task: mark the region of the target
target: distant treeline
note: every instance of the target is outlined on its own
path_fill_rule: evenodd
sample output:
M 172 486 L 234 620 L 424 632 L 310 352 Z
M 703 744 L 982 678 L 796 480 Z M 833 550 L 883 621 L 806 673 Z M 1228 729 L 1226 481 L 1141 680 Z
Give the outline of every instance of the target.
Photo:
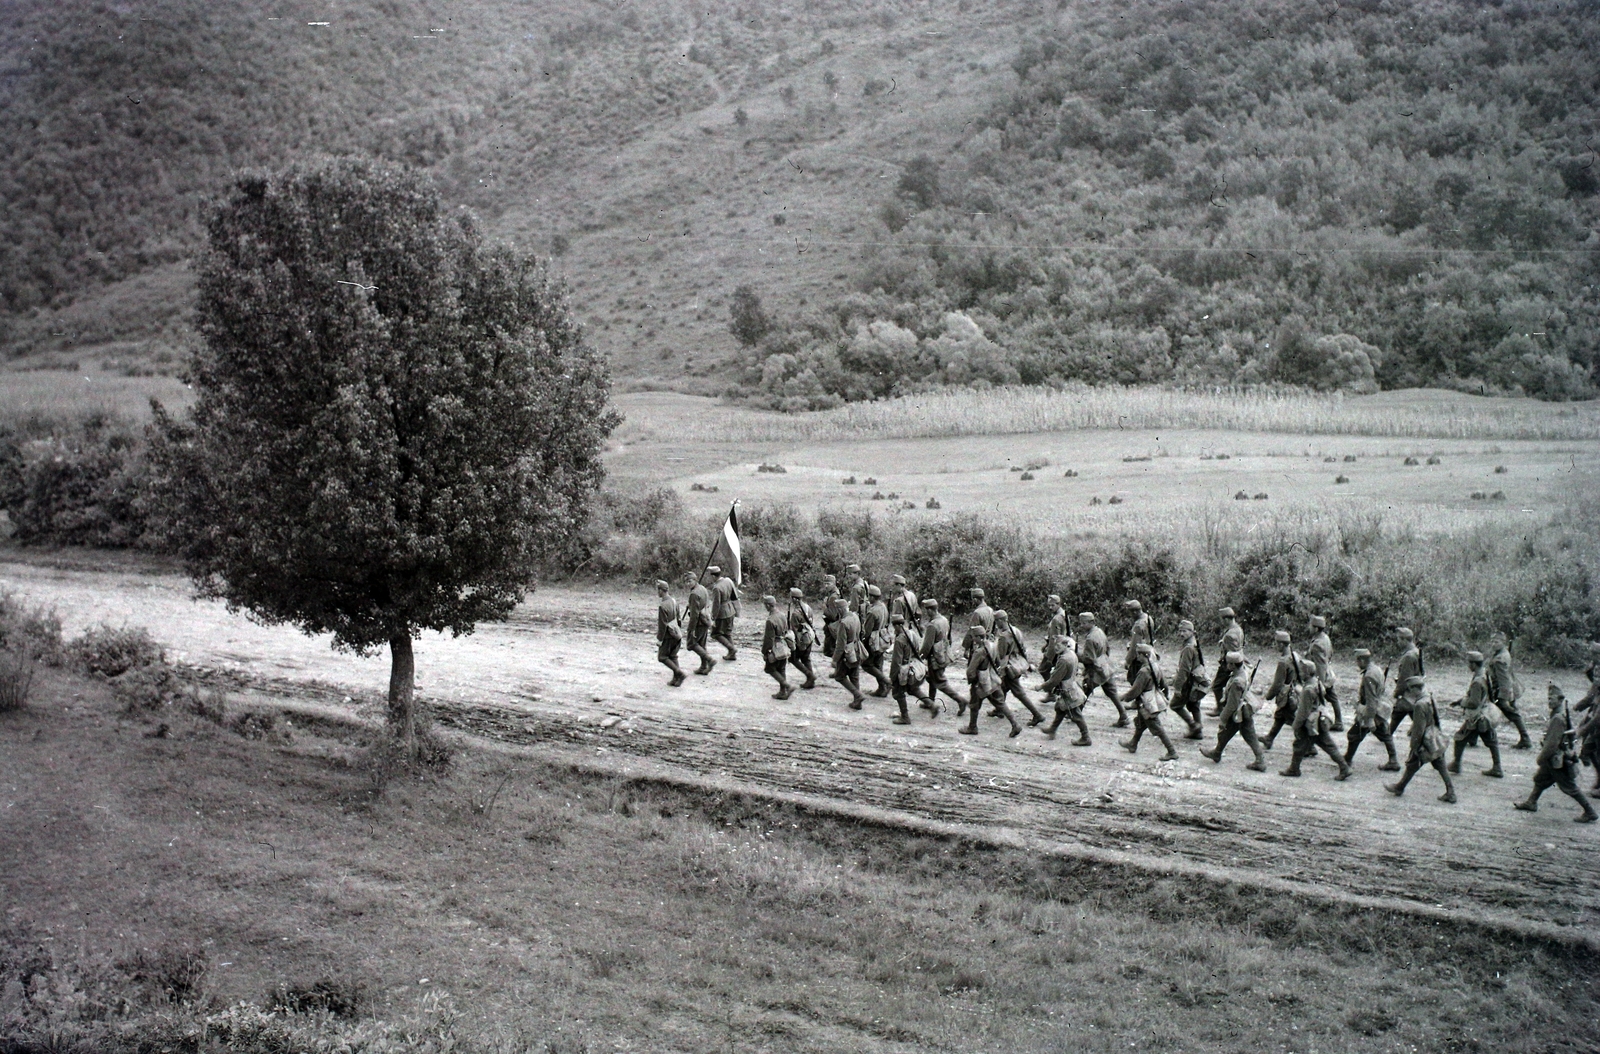
M 735 394 L 792 411 L 938 386 L 1061 382 L 1227 384 L 1267 381 L 1356 391 L 1430 384 L 1560 399 L 1593 397 L 1600 367 L 1600 23 L 1591 4 L 1280 0 L 1153 0 L 1064 7 L 1053 32 L 1027 39 L 1013 57 L 1020 84 L 947 155 L 910 157 L 880 215 L 888 242 L 861 275 L 861 293 L 797 319 L 775 319 L 736 301 L 735 331 L 749 351 Z

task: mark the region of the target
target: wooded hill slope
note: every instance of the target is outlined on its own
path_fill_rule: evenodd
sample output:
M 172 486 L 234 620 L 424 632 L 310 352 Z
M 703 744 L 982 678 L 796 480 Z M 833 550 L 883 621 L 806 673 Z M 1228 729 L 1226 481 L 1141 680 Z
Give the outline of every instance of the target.
M 88 363 L 169 370 L 187 339 L 188 272 L 200 202 L 238 165 L 276 164 L 309 152 L 369 152 L 429 169 L 447 198 L 480 212 L 490 233 L 551 256 L 572 281 L 578 313 L 623 378 L 720 391 L 730 383 L 776 406 L 813 406 L 926 385 L 1062 379 L 1478 384 L 1560 397 L 1587 393 L 1596 363 L 1597 26 L 1594 4 L 1179 2 L 1040 4 L 821 0 L 784 6 L 731 2 L 291 0 L 272 11 L 183 0 L 126 3 L 20 0 L 0 28 L 0 342 L 17 365 Z M 777 323 L 748 349 L 728 334 L 728 295 L 748 283 Z

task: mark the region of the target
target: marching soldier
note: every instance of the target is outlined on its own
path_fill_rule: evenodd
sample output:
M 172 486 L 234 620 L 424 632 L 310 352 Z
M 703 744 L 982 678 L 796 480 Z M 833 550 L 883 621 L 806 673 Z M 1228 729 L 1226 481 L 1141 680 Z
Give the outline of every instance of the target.
M 779 611 L 776 597 L 766 594 L 762 599 L 766 612 L 763 630 L 762 649 L 765 670 L 778 683 L 779 691 L 772 697 L 780 701 L 788 699 L 793 691 L 786 678 L 786 670 L 795 638 L 790 630 L 786 614 Z
M 1097 688 L 1114 704 L 1118 717 L 1112 728 L 1123 728 L 1129 725 L 1128 716 L 1121 699 L 1116 692 L 1113 684 L 1114 676 L 1109 655 L 1109 645 L 1105 632 L 1096 623 L 1096 616 L 1091 612 L 1083 612 L 1079 614 L 1080 630 L 1078 657 L 1084 672 L 1086 697 L 1092 697 Z
M 864 698 L 859 685 L 859 671 L 866 652 L 861 640 L 862 626 L 860 616 L 848 609 L 847 603 L 841 596 L 836 596 L 830 601 L 836 613 L 835 640 L 832 677 L 851 694 L 850 709 L 861 710 Z
M 1071 720 L 1081 735 L 1072 745 L 1086 747 L 1092 745 L 1085 720 L 1082 715 L 1087 698 L 1078 679 L 1079 666 L 1074 639 L 1068 635 L 1060 644 L 1057 659 L 1043 690 L 1047 699 L 1054 698 L 1055 721 L 1041 732 L 1052 739 L 1063 720 Z
M 699 666 L 694 672 L 699 675 L 709 674 L 717 663 L 710 657 L 707 647 L 711 625 L 710 611 L 711 599 L 710 592 L 692 571 L 685 575 L 685 583 L 688 587 L 687 602 L 687 624 L 685 628 L 685 640 L 690 650 L 700 658 Z
M 1292 651 L 1292 638 L 1288 631 L 1280 629 L 1274 632 L 1274 640 L 1279 649 L 1279 658 L 1272 683 L 1267 692 L 1266 700 L 1275 704 L 1274 720 L 1268 735 L 1263 742 L 1264 749 L 1270 751 L 1280 730 L 1286 726 L 1292 725 L 1298 701 L 1295 689 L 1300 676 L 1300 658 Z
M 1070 630 L 1065 609 L 1060 595 L 1052 594 L 1046 599 L 1051 613 L 1045 629 L 1045 639 L 1041 649 L 1041 655 L 1038 668 L 1041 675 L 1046 681 L 1050 680 L 1056 663 L 1061 654 L 1062 641 L 1070 639 Z
M 1011 624 L 1007 613 L 1002 610 L 995 612 L 995 633 L 998 667 L 1002 680 L 1002 691 L 1013 695 L 1032 716 L 1029 728 L 1044 723 L 1044 717 L 1022 684 L 1022 678 L 1030 669 L 1025 643 L 1019 631 Z
M 1187 738 L 1195 741 L 1203 737 L 1202 704 L 1208 689 L 1203 657 L 1192 620 L 1182 619 L 1177 629 L 1183 642 L 1178 658 L 1177 670 L 1173 680 L 1171 700 L 1172 709 L 1188 726 Z
M 1595 769 L 1596 775 L 1595 792 L 1600 794 L 1600 642 L 1594 642 L 1590 644 L 1591 660 L 1585 672 L 1590 685 L 1584 697 L 1574 708 L 1576 712 L 1588 714 L 1579 729 L 1580 761 Z
M 1550 715 L 1533 778 L 1533 788 L 1527 800 L 1515 803 L 1517 810 L 1537 812 L 1539 798 L 1548 786 L 1555 785 L 1579 804 L 1583 811 L 1574 821 L 1581 823 L 1593 823 L 1600 817 L 1586 796 L 1577 786 L 1575 777 L 1578 760 L 1576 741 L 1579 731 L 1574 726 L 1574 717 L 1560 688 L 1551 682 L 1548 689 L 1548 703 Z
M 940 613 L 937 599 L 923 599 L 922 604 L 926 611 L 926 627 L 923 633 L 918 656 L 925 664 L 927 669 L 926 677 L 929 694 L 935 698 L 941 692 L 958 704 L 957 717 L 964 713 L 968 705 L 968 700 L 951 686 L 946 677 L 946 672 L 951 660 L 951 629 L 949 619 Z
M 736 650 L 733 640 L 734 623 L 741 611 L 737 585 L 730 576 L 722 572 L 719 567 L 711 566 L 707 571 L 719 575 L 711 590 L 713 628 L 710 639 L 722 645 L 726 650 L 725 661 L 736 661 Z
M 1293 744 L 1290 765 L 1279 774 L 1286 777 L 1300 777 L 1303 759 L 1314 755 L 1319 746 L 1338 766 L 1337 781 L 1345 781 L 1351 774 L 1351 768 L 1340 753 L 1331 737 L 1332 720 L 1324 694 L 1322 685 L 1316 674 L 1316 664 L 1309 659 L 1296 657 L 1298 668 L 1295 688 L 1296 704 L 1292 728 Z
M 1402 651 L 1393 664 L 1395 675 L 1394 700 L 1390 723 L 1391 737 L 1397 732 L 1400 722 L 1410 715 L 1410 705 L 1403 688 L 1412 677 L 1425 677 L 1423 660 L 1419 646 L 1415 643 L 1413 631 L 1407 627 L 1401 627 L 1396 630 L 1396 636 L 1400 640 Z
M 835 649 L 835 640 L 836 626 L 839 616 L 837 608 L 831 601 L 841 596 L 836 577 L 830 574 L 824 574 L 820 602 L 823 618 L 823 653 L 831 658 Z
M 677 661 L 684 632 L 680 625 L 680 608 L 675 598 L 671 596 L 669 583 L 659 579 L 655 584 L 658 595 L 658 661 L 669 668 L 673 675 L 670 682 L 671 687 L 681 686 L 687 678 Z
M 1266 772 L 1265 755 L 1255 730 L 1253 716 L 1257 705 L 1250 691 L 1251 685 L 1245 674 L 1245 655 L 1237 650 L 1225 655 L 1225 664 L 1231 671 L 1224 693 L 1224 704 L 1219 716 L 1220 720 L 1215 749 L 1209 750 L 1201 749 L 1201 754 L 1219 764 L 1226 746 L 1235 735 L 1241 735 L 1254 754 L 1254 760 L 1246 767 L 1257 772 Z
M 868 583 L 859 564 L 847 564 L 845 580 L 847 584 L 845 595 L 849 608 L 864 618 L 866 609 L 869 604 Z
M 1522 716 L 1518 707 L 1518 699 L 1521 695 L 1520 686 L 1511 668 L 1511 657 L 1508 638 L 1504 632 L 1496 631 L 1490 639 L 1494 649 L 1487 663 L 1486 684 L 1488 698 L 1518 730 L 1519 738 L 1513 749 L 1531 749 L 1532 744 Z
M 1152 730 L 1166 748 L 1166 753 L 1159 761 L 1177 760 L 1178 756 L 1174 746 L 1162 724 L 1160 714 L 1169 709 L 1165 680 L 1157 666 L 1158 661 L 1153 645 L 1140 641 L 1135 647 L 1136 667 L 1130 688 L 1122 695 L 1122 700 L 1136 705 L 1132 737 L 1120 744 L 1131 753 L 1136 752 L 1140 740 L 1146 729 Z
M 1401 694 L 1402 701 L 1406 704 L 1411 721 L 1410 736 L 1410 751 L 1399 782 L 1385 786 L 1392 795 L 1401 796 L 1410 781 L 1423 765 L 1431 765 L 1440 775 L 1447 788 L 1439 800 L 1454 804 L 1458 800 L 1444 760 L 1446 742 L 1439 725 L 1436 703 L 1426 691 L 1424 677 L 1417 675 L 1407 678 Z
M 1218 615 L 1225 620 L 1222 634 L 1218 641 L 1219 653 L 1225 657 L 1233 653 L 1243 653 L 1244 636 L 1233 607 L 1224 607 L 1219 609 Z M 1232 675 L 1232 671 L 1225 669 L 1225 664 L 1219 660 L 1218 670 L 1212 682 L 1212 693 L 1216 704 L 1212 712 L 1212 716 L 1219 716 L 1224 703 L 1224 689 Z
M 1346 764 L 1352 763 L 1358 747 L 1369 734 L 1374 735 L 1387 751 L 1388 759 L 1379 771 L 1400 771 L 1396 750 L 1389 729 L 1391 703 L 1387 697 L 1384 674 L 1372 664 L 1370 650 L 1358 647 L 1354 653 L 1360 673 L 1357 704 L 1348 736 L 1345 757 Z
M 1141 602 L 1135 599 L 1126 599 L 1123 606 L 1131 613 L 1133 620 L 1130 625 L 1128 646 L 1124 662 L 1126 678 L 1130 684 L 1135 680 L 1141 661 L 1137 646 L 1140 643 L 1154 644 L 1154 621 L 1143 609 Z
M 909 589 L 905 577 L 896 573 L 891 579 L 891 592 L 890 615 L 899 614 L 904 617 L 909 628 L 920 632 L 922 625 L 922 612 L 916 594 Z
M 920 636 L 902 614 L 897 613 L 890 615 L 894 638 L 891 652 L 890 675 L 893 686 L 893 694 L 900 713 L 894 719 L 894 724 L 910 725 L 907 698 L 908 693 L 917 697 L 920 707 L 931 710 L 934 717 L 939 713 L 938 703 L 931 701 L 924 686 L 926 666 L 918 656 L 921 644 Z
M 801 687 L 806 690 L 815 688 L 816 680 L 811 658 L 816 641 L 816 635 L 811 608 L 805 603 L 803 590 L 798 587 L 790 587 L 787 617 L 789 629 L 794 636 L 795 641 L 789 663 L 806 677 Z
M 882 698 L 890 695 L 892 686 L 889 676 L 884 667 L 885 660 L 893 644 L 893 632 L 887 605 L 883 601 L 880 587 L 869 584 L 866 588 L 868 601 L 862 620 L 862 634 L 867 656 L 861 667 L 875 679 L 877 687 L 872 694 L 876 697 Z
M 994 625 L 994 610 L 986 602 L 984 589 L 975 586 L 968 592 L 975 605 L 969 616 L 969 625 L 967 634 L 963 642 L 963 647 L 969 656 L 976 640 L 993 633 Z M 974 628 L 981 628 L 981 634 L 974 634 Z
M 1323 698 L 1331 705 L 1333 713 L 1332 731 L 1342 731 L 1345 727 L 1337 694 L 1336 677 L 1331 666 L 1333 650 L 1324 615 L 1312 615 L 1309 621 L 1315 636 L 1308 647 L 1308 656 L 1316 667 L 1316 677 L 1322 688 Z
M 957 730 L 963 735 L 976 735 L 981 706 L 987 700 L 1011 725 L 1011 739 L 1021 734 L 1022 728 L 1006 703 L 996 644 L 991 633 L 975 622 L 969 631 L 968 639 L 971 643 L 967 665 L 967 676 L 969 684 L 968 726 Z
M 1470 676 L 1469 686 L 1460 704 L 1464 712 L 1462 722 L 1454 737 L 1453 757 L 1448 767 L 1451 774 L 1460 774 L 1464 750 L 1481 738 L 1491 751 L 1492 768 L 1484 771 L 1484 775 L 1497 778 L 1503 777 L 1500 752 L 1493 723 L 1488 712 L 1490 691 L 1482 653 L 1474 650 L 1466 653 Z

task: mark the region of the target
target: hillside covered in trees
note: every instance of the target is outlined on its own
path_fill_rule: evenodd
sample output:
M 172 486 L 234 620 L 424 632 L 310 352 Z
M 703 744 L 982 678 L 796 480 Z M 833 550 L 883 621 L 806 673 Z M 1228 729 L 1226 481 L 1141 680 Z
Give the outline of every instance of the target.
M 735 321 L 748 348 L 742 391 L 766 404 L 798 409 L 946 384 L 1090 382 L 1217 384 L 1270 381 L 1354 390 L 1436 384 L 1574 399 L 1592 395 L 1600 361 L 1600 197 L 1600 13 L 1592 4 L 1320 2 L 1298 0 L 1073 4 L 1015 50 L 1016 86 L 947 153 L 913 158 L 878 214 L 890 234 L 859 280 L 861 292 L 805 317 Z

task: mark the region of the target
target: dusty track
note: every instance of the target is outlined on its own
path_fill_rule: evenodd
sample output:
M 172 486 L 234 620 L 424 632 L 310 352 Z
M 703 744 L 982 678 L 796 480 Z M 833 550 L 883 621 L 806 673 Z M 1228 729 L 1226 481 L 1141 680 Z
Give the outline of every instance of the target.
M 1077 749 L 1030 732 L 1008 741 L 1003 722 L 984 719 L 977 739 L 957 736 L 953 719 L 918 716 L 908 730 L 889 724 L 890 701 L 874 700 L 855 714 L 831 683 L 777 704 L 752 651 L 677 690 L 668 688 L 649 633 L 653 601 L 634 592 L 543 590 L 509 622 L 457 640 L 428 635 L 417 645 L 419 684 L 444 722 L 511 742 L 557 742 L 747 783 L 1007 832 L 1046 848 L 1109 851 L 1301 887 L 1466 912 L 1484 919 L 1571 927 L 1600 940 L 1600 879 L 1593 866 L 1600 830 L 1573 824 L 1571 802 L 1552 790 L 1538 815 L 1517 813 L 1509 803 L 1527 791 L 1533 755 L 1506 750 L 1506 780 L 1482 778 L 1486 750 L 1469 751 L 1456 807 L 1437 802 L 1438 777 L 1424 771 L 1403 800 L 1384 793 L 1380 747 L 1365 744 L 1354 779 L 1340 785 L 1327 760 L 1311 761 L 1300 780 L 1247 771 L 1248 752 L 1236 741 L 1220 766 L 1198 757 L 1198 743 L 1179 741 L 1181 760 L 1163 765 L 1148 740 L 1136 757 L 1118 748 L 1107 703 L 1092 704 L 1088 718 L 1096 746 Z M 58 609 L 70 633 L 97 621 L 148 625 L 177 660 L 242 673 L 259 685 L 324 693 L 357 711 L 377 709 L 387 658 L 345 656 L 291 630 L 257 626 L 215 604 L 194 602 L 181 578 L 121 570 L 85 571 L 0 563 L 0 587 Z M 1434 672 L 1440 698 L 1455 698 L 1464 686 L 1458 671 Z M 1537 711 L 1544 680 L 1524 672 Z M 1270 759 L 1274 771 L 1288 759 L 1282 740 Z M 1566 671 L 1555 678 L 1572 693 L 1579 679 Z

